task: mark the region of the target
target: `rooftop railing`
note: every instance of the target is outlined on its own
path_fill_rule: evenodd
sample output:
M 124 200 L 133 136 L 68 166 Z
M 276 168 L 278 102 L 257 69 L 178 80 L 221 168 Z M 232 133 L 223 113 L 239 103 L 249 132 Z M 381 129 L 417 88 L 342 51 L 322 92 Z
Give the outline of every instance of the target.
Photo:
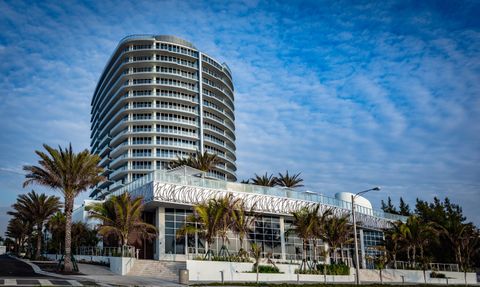
M 176 173 L 171 173 L 161 170 L 157 170 L 133 182 L 118 190 L 113 194 L 117 195 L 127 191 L 132 191 L 144 185 L 155 181 L 211 189 L 224 190 L 234 192 L 250 193 L 261 194 L 269 196 L 283 197 L 319 203 L 325 205 L 346 210 L 351 210 L 351 202 L 346 201 L 316 193 L 311 192 L 299 191 L 291 189 L 278 187 L 267 187 L 250 184 L 245 184 L 219 180 L 198 177 L 196 176 L 184 175 Z M 387 213 L 381 210 L 377 210 L 358 205 L 354 205 L 357 213 L 363 214 L 392 221 L 406 221 L 407 217 L 395 214 Z

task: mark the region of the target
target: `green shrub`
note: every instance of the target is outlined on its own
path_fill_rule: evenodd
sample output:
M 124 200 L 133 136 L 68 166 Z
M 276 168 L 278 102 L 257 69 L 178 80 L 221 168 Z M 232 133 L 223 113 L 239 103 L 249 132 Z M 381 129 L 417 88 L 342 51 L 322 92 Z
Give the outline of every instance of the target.
M 350 273 L 350 269 L 347 265 L 343 264 L 339 263 L 341 264 L 334 264 L 326 265 L 326 275 L 349 275 Z M 319 273 L 314 273 L 317 274 L 324 274 L 324 264 L 317 264 L 316 269 Z
M 239 255 L 223 256 L 212 256 L 209 260 L 208 256 L 206 259 L 204 255 L 198 255 L 193 258 L 193 260 L 206 261 L 212 261 L 231 262 L 245 262 L 249 263 L 251 262 L 249 258 L 243 257 L 237 256 Z
M 296 269 L 295 272 L 295 274 L 303 274 L 318 275 L 323 274 L 323 272 L 319 270 L 310 269 L 299 271 L 299 269 Z
M 445 279 L 446 277 L 446 275 L 442 273 L 432 272 L 430 274 L 430 278 L 441 278 Z
M 265 265 L 258 265 L 259 273 L 280 273 L 279 268 L 275 266 Z M 256 268 L 254 265 L 252 268 L 252 272 L 256 273 Z

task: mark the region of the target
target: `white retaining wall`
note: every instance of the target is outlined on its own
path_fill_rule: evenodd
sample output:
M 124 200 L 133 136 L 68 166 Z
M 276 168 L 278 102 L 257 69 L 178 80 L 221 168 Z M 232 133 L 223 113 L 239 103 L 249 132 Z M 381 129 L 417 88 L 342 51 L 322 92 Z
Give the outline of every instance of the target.
M 122 275 L 126 275 L 133 266 L 136 259 L 128 257 L 117 257 L 101 256 L 79 255 L 75 255 L 76 260 L 79 262 L 83 261 L 90 262 L 95 262 L 100 263 L 109 264 L 111 271 L 117 274 Z M 45 254 L 46 257 L 52 260 L 59 260 L 61 257 L 61 255 L 53 254 Z
M 189 281 L 214 281 L 218 282 L 222 280 L 222 276 L 221 271 L 223 271 L 223 277 L 224 281 L 235 282 L 239 282 L 256 281 L 256 273 L 245 273 L 245 271 L 251 271 L 253 263 L 224 262 L 216 261 L 187 260 L 187 268 L 189 271 Z M 259 281 L 266 282 L 292 282 L 297 281 L 297 274 L 294 273 L 295 269 L 298 269 L 298 265 L 282 264 L 276 264 L 276 265 L 282 273 L 278 274 L 272 273 L 259 273 Z M 325 278 L 323 275 L 308 275 L 300 274 L 298 276 L 298 280 L 304 282 L 324 282 Z M 326 275 L 326 282 L 354 282 L 354 275 L 336 276 Z
M 136 259 L 135 258 L 127 257 L 110 257 L 110 270 L 115 273 L 121 275 L 126 275 L 130 270 L 133 266 Z
M 419 270 L 386 269 L 382 271 L 383 282 L 402 282 L 402 276 L 405 283 L 425 283 L 423 271 Z M 380 282 L 379 270 L 372 270 L 360 269 L 360 280 L 363 282 Z M 438 271 L 437 273 L 445 274 L 448 279 L 448 284 L 465 284 L 465 274 L 462 272 L 456 272 Z M 430 278 L 430 273 L 433 271 L 426 271 L 425 275 L 427 284 L 447 284 L 447 280 L 443 278 Z M 477 282 L 476 273 L 467 273 L 467 284 L 476 284 Z

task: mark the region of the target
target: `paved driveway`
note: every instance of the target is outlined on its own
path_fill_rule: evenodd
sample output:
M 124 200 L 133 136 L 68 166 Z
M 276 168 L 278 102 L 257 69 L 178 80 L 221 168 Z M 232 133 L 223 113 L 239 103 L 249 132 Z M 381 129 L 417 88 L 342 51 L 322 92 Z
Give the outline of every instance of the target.
M 35 273 L 32 267 L 25 263 L 10 257 L 5 254 L 0 255 L 0 277 L 20 277 L 18 278 L 27 277 L 46 277 Z

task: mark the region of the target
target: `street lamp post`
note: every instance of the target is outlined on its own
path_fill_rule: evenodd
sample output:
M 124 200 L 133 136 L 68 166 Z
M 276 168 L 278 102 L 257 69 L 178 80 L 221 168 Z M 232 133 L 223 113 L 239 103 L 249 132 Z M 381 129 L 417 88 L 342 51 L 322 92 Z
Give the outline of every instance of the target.
M 357 233 L 356 226 L 355 205 L 355 198 L 370 191 L 379 191 L 380 189 L 379 187 L 375 187 L 370 189 L 359 192 L 354 195 L 351 196 L 352 212 L 352 218 L 354 231 L 354 235 L 355 255 L 356 275 L 356 284 L 358 285 L 360 284 L 359 273 L 360 267 L 359 269 L 360 261 L 359 263 L 358 246 Z

